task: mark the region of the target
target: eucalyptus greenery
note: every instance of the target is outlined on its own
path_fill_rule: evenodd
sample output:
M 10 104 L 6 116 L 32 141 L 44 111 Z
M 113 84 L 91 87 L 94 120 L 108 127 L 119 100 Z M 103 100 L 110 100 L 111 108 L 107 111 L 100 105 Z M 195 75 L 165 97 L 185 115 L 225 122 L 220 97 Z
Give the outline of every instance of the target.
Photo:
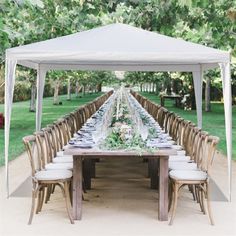
M 135 151 L 142 155 L 143 152 L 153 152 L 153 150 L 157 150 L 157 148 L 153 148 L 147 147 L 146 142 L 146 140 L 143 140 L 140 134 L 135 131 L 135 125 L 130 114 L 129 106 L 127 105 L 127 101 L 123 96 L 123 98 L 120 102 L 120 111 L 118 116 L 117 118 L 116 113 L 118 108 L 116 105 L 112 115 L 112 120 L 111 124 L 109 128 L 111 131 L 107 137 L 105 139 L 100 145 L 101 150 L 102 149 L 109 150 L 118 150 Z M 123 126 L 127 127 L 125 128 L 130 127 L 131 131 L 131 133 L 127 137 L 122 128 Z M 150 138 L 154 137 L 156 132 L 154 128 L 149 128 L 149 138 Z M 148 122 L 147 116 L 145 120 L 147 124 Z M 115 104 L 117 104 L 117 98 L 114 103 Z

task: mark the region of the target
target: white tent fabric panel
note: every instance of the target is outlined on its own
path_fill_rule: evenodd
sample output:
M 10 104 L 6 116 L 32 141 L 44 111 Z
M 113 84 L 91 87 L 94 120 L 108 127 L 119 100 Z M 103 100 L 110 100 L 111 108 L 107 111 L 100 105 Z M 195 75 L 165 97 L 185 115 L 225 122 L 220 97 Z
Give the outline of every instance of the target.
M 17 61 L 15 60 L 6 60 L 5 65 L 5 104 L 4 108 L 5 112 L 5 165 L 6 173 L 5 171 L 6 184 L 6 188 L 7 196 L 9 196 L 9 184 L 8 165 L 9 145 L 9 139 L 11 118 L 12 104 L 13 100 L 13 96 L 15 80 L 15 72 Z
M 230 67 L 230 63 L 220 63 L 222 81 L 223 91 L 224 104 L 225 116 L 225 121 L 226 141 L 227 152 L 228 166 L 228 180 L 229 188 L 228 186 L 229 192 L 229 200 L 231 200 L 232 177 L 232 99 L 231 80 Z
M 45 78 L 46 74 L 46 70 L 43 68 L 41 68 L 40 65 L 37 71 L 37 95 L 36 112 L 36 131 L 39 131 L 41 128 L 42 110 L 43 94 L 44 90 Z
M 200 71 L 191 73 L 193 74 L 194 90 L 196 103 L 197 117 L 197 124 L 199 128 L 202 128 L 202 88 L 203 74 L 201 70 Z
M 6 52 L 7 58 L 27 61 L 29 66 L 33 68 L 39 64 L 78 64 L 82 63 L 103 64 L 139 64 L 151 63 L 158 64 L 188 64 L 211 63 L 228 62 L 230 57 L 229 53 L 227 52 L 211 48 L 205 46 L 166 36 L 127 25 L 123 24 L 113 24 L 104 26 L 66 36 L 9 49 Z

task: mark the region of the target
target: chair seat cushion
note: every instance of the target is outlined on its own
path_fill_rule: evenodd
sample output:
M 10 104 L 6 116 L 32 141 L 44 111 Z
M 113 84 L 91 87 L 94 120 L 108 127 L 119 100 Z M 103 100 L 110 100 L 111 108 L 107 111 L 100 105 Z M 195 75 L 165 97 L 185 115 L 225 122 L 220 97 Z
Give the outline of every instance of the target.
M 58 151 L 56 155 L 57 157 L 70 156 L 72 155 L 64 155 L 64 151 Z
M 175 150 L 178 150 L 179 151 L 183 149 L 182 146 L 178 145 L 172 145 L 171 148 Z
M 67 162 L 72 163 L 73 161 L 73 157 L 69 155 L 64 155 L 66 156 L 57 156 L 54 158 L 53 159 L 53 163 L 66 163 Z
M 41 179 L 41 181 L 45 180 L 49 181 L 50 180 L 60 180 L 67 179 L 72 177 L 72 172 L 69 170 L 49 170 L 51 171 L 43 170 L 45 171 L 40 171 L 35 174 L 35 178 L 40 181 Z
M 202 171 L 183 170 L 171 170 L 169 173 L 170 178 L 178 180 L 194 180 L 199 181 L 208 179 L 207 178 L 207 173 L 206 173 Z
M 45 165 L 45 169 L 48 170 L 72 170 L 73 168 L 73 163 L 71 162 L 64 162 L 66 163 L 61 162 L 61 163 L 59 162 L 57 163 L 49 163 Z
M 181 155 L 182 156 L 186 155 L 186 151 L 184 150 L 179 150 L 178 152 L 177 150 L 177 155 Z
M 180 155 L 170 155 L 169 158 L 169 162 L 176 162 L 174 161 L 179 162 L 189 162 L 190 160 L 190 156 Z
M 194 171 L 198 170 L 197 164 L 196 163 L 180 162 L 174 161 L 176 162 L 169 162 L 169 169 L 172 170 L 196 170 Z

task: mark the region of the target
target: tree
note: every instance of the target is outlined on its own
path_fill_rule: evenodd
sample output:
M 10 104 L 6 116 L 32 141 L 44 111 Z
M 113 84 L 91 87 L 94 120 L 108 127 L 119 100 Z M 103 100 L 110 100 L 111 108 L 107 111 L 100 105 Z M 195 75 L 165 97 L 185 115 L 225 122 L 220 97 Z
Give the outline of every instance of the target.
M 228 50 L 232 49 L 232 55 L 236 55 L 235 37 L 236 33 L 235 14 L 235 7 L 234 0 L 222 1 L 198 0 L 200 1 L 186 0 L 148 0 L 144 1 L 124 0 L 115 1 L 113 0 L 93 0 L 87 1 L 81 0 L 55 1 L 47 0 L 3 0 L 0 4 L 0 70 L 2 75 L 4 68 L 4 54 L 6 48 L 21 45 L 53 38 L 74 33 L 80 31 L 90 29 L 105 24 L 117 22 L 125 23 L 163 34 L 184 39 L 190 41 L 217 48 Z M 153 92 L 155 80 L 148 78 L 140 84 L 142 90 L 144 83 L 148 83 Z M 90 80 L 89 86 L 93 90 L 94 83 Z M 98 90 L 101 88 L 101 84 L 97 84 Z M 189 80 L 186 76 L 185 80 Z M 145 73 L 141 75 L 145 76 Z

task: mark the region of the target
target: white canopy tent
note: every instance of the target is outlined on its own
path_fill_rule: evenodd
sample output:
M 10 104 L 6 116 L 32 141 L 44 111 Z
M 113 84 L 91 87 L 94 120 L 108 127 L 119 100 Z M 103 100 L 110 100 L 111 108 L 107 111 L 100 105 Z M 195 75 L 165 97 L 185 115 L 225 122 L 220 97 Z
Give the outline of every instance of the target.
M 124 24 L 113 24 L 100 27 L 94 29 L 40 42 L 8 49 L 6 51 L 5 95 L 5 159 L 6 177 L 7 195 L 9 194 L 8 171 L 8 161 L 9 135 L 12 103 L 15 79 L 15 70 L 17 64 L 37 70 L 37 99 L 36 122 L 36 131 L 41 129 L 42 103 L 45 77 L 48 70 L 91 70 L 132 71 L 167 71 L 192 72 L 194 82 L 197 112 L 198 127 L 202 127 L 202 86 L 203 72 L 209 69 L 220 67 L 223 87 L 223 93 L 225 108 L 225 121 L 227 145 L 228 171 L 229 201 L 231 197 L 231 169 L 232 147 L 232 114 L 230 64 L 230 53 L 177 39 L 144 30 Z

